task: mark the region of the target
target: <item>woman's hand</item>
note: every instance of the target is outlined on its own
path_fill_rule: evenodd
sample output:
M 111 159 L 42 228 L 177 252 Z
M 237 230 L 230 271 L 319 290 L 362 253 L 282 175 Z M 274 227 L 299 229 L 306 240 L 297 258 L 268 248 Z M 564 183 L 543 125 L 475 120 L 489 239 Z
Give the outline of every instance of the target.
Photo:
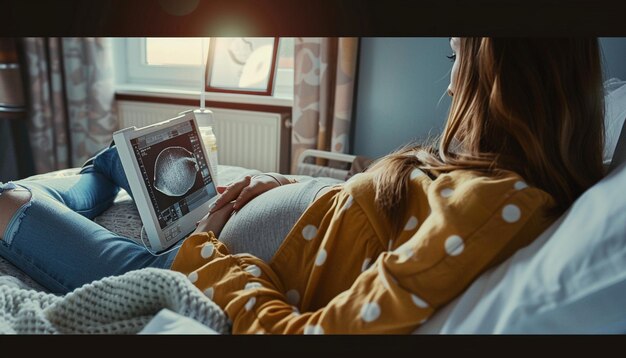
M 291 183 L 290 180 L 279 174 L 271 173 L 273 174 L 261 174 L 253 176 L 248 175 L 241 179 L 232 183 L 226 187 L 217 187 L 218 192 L 221 193 L 210 213 L 216 212 L 228 203 L 234 202 L 233 209 L 238 210 L 244 206 L 248 202 L 257 196 L 269 190 L 285 184 Z
M 234 211 L 233 207 L 233 203 L 228 203 L 222 206 L 219 210 L 207 213 L 197 224 L 195 231 L 192 233 L 205 232 L 212 231 L 216 237 L 218 237 L 226 223 L 230 218 Z

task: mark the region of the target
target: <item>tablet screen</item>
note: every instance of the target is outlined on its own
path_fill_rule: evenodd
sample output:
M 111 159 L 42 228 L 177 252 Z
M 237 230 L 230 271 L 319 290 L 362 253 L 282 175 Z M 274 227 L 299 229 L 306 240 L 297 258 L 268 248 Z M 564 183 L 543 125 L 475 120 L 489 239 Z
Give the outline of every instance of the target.
M 132 147 L 153 207 L 157 216 L 161 229 L 168 227 L 185 215 L 208 201 L 217 194 L 209 169 L 208 163 L 201 146 L 201 138 L 191 120 L 131 140 Z

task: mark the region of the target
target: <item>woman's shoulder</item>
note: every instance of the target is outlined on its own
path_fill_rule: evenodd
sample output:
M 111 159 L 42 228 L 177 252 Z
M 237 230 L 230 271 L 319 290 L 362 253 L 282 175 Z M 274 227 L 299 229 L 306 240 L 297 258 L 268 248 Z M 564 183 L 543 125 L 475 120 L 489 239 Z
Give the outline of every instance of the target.
M 527 182 L 521 175 L 515 172 L 506 170 L 500 170 L 493 173 L 489 173 L 473 170 L 456 170 L 440 175 L 434 179 L 427 190 L 433 194 L 428 197 L 435 198 L 442 198 L 452 205 L 455 202 L 462 202 L 466 205 L 472 202 L 480 203 L 487 206 L 491 203 L 496 203 L 505 198 L 515 195 L 520 195 L 528 197 L 532 201 L 536 201 L 548 206 L 553 205 L 553 199 L 551 195 Z
M 522 176 L 515 172 L 507 170 L 501 170 L 494 172 L 487 172 L 476 170 L 471 170 L 460 169 L 441 174 L 433 180 L 433 184 L 444 183 L 453 183 L 474 186 L 488 185 L 493 186 L 513 184 L 521 188 L 528 185 Z
M 517 173 L 510 171 L 500 171 L 496 173 L 489 173 L 473 170 L 467 170 L 459 169 L 433 177 L 427 172 L 416 167 L 408 175 L 410 184 L 415 184 L 424 187 L 455 186 L 453 187 L 471 188 L 487 186 L 488 187 L 503 186 L 501 187 L 512 186 L 519 189 L 529 186 L 524 179 Z M 343 184 L 343 187 L 351 191 L 373 190 L 375 184 L 377 173 L 372 171 L 367 171 L 355 175 Z
M 366 171 L 361 173 L 356 174 L 344 183 L 342 185 L 342 189 L 350 195 L 356 199 L 366 197 L 373 197 L 375 189 L 374 185 L 375 175 L 371 172 Z
M 521 192 L 547 204 L 551 203 L 552 199 L 551 195 L 527 182 L 522 176 L 515 172 L 506 170 L 501 170 L 491 173 L 487 173 L 483 171 L 461 169 L 438 175 L 434 178 L 430 177 L 425 171 L 415 168 L 409 175 L 409 185 L 412 197 L 420 197 L 414 190 L 426 193 L 427 201 L 442 199 L 446 199 L 446 202 L 452 203 L 456 200 L 462 201 L 469 205 L 468 199 L 480 202 L 488 202 L 498 198 L 507 197 L 517 192 Z M 343 185 L 344 190 L 354 196 L 369 200 L 373 199 L 375 192 L 376 172 L 363 172 L 354 176 Z

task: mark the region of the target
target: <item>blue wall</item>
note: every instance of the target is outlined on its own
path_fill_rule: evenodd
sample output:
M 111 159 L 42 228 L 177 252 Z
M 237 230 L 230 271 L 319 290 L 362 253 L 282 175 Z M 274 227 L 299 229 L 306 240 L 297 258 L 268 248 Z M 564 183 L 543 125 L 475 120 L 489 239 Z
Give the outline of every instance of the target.
M 605 68 L 605 78 L 607 79 L 612 77 L 616 77 L 622 80 L 626 80 L 626 38 L 601 38 L 600 41 Z
M 382 156 L 411 141 L 419 141 L 441 133 L 451 100 L 445 93 L 448 85 L 451 62 L 445 57 L 451 53 L 448 38 L 361 38 L 360 57 L 353 145 L 353 153 L 374 158 Z M 604 56 L 606 78 L 615 77 L 626 80 L 626 38 L 601 38 L 601 44 Z
M 410 141 L 427 139 L 429 133 L 436 135 L 441 132 L 443 121 L 447 116 L 450 100 L 446 93 L 451 65 L 450 60 L 444 57 L 451 54 L 448 38 L 362 38 L 360 45 L 359 71 L 355 120 L 353 153 L 370 157 L 379 157 Z

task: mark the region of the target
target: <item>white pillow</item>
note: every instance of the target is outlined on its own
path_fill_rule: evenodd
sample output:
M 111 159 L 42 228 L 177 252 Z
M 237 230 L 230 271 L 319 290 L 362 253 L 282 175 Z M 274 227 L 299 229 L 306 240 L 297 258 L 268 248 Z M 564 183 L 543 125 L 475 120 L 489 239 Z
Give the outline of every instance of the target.
M 505 262 L 480 276 L 464 293 L 439 311 L 414 333 L 454 333 L 561 334 L 585 334 L 626 333 L 626 207 L 626 163 L 623 163 L 602 180 L 583 194 L 564 215 L 531 244 L 520 250 Z
M 603 158 L 605 163 L 610 163 L 614 153 L 622 127 L 626 118 L 626 82 L 616 78 L 612 78 L 604 82 L 605 96 L 605 145 Z
M 165 308 L 159 311 L 138 334 L 146 334 L 148 335 L 161 334 L 184 335 L 182 334 L 218 335 L 219 333 L 211 328 L 202 324 L 194 319 L 185 316 Z

